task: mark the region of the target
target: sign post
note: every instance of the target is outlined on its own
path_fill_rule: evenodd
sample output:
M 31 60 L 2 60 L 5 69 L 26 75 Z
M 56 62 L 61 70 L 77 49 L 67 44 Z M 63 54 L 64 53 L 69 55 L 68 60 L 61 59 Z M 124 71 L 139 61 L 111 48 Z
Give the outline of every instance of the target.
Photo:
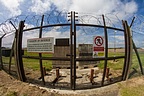
M 99 57 L 103 57 L 104 55 L 104 37 L 102 36 L 94 36 L 93 39 L 93 58 Z

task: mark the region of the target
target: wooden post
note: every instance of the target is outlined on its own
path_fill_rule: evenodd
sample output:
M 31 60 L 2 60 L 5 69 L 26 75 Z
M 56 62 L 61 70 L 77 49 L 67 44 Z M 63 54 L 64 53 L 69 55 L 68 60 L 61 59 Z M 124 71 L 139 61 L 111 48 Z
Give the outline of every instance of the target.
M 46 71 L 45 67 L 43 67 L 43 71 L 44 77 L 46 75 Z
M 90 77 L 90 81 L 93 85 L 94 81 L 93 78 L 94 80 L 93 74 L 94 76 L 94 69 L 91 69 Z
M 106 71 L 106 77 L 108 81 L 110 81 L 109 74 L 110 68 L 107 68 Z
M 59 68 L 57 68 L 56 71 L 56 78 L 59 78 L 60 76 L 59 72 Z

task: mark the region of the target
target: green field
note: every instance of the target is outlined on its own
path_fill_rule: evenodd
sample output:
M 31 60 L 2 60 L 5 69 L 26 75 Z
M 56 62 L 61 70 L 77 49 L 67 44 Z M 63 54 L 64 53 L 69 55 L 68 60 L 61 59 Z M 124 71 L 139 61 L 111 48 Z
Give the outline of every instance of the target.
M 40 70 L 40 66 L 39 61 L 40 60 L 34 59 L 23 58 L 23 61 L 24 67 L 29 68 L 35 70 Z M 44 60 L 41 62 L 43 63 L 43 67 L 47 68 L 45 69 L 47 70 L 51 70 L 52 68 L 52 61 Z M 24 50 L 24 55 L 27 56 L 39 56 L 39 54 L 37 53 L 32 53 L 25 51 Z M 10 63 L 9 62 L 9 57 L 3 57 L 2 60 L 3 58 L 3 63 L 6 64 Z M 42 54 L 43 57 L 52 57 L 53 54 Z M 12 57 L 12 64 L 14 64 L 14 57 Z
M 23 58 L 23 61 L 24 67 L 34 69 L 32 70 L 37 70 L 41 69 L 38 67 L 40 66 L 39 64 L 39 60 L 33 59 Z M 108 67 L 113 69 L 114 70 L 118 70 L 123 68 L 124 60 L 125 59 L 116 59 L 115 61 L 113 60 L 109 60 L 108 63 Z M 135 69 L 139 68 L 139 65 L 136 54 L 133 52 L 132 63 L 132 68 L 136 68 Z M 52 61 L 48 60 L 43 60 L 43 66 L 46 67 L 46 70 L 51 70 L 52 68 Z M 120 56 L 124 56 L 124 52 L 118 52 L 118 51 L 115 53 L 111 51 L 111 53 L 110 51 L 108 55 L 109 57 Z M 32 53 L 25 51 L 24 50 L 24 55 L 27 56 L 39 56 L 39 54 L 37 53 Z M 3 59 L 4 64 L 8 64 L 9 62 L 9 57 L 5 57 L 1 58 Z M 144 62 L 144 54 L 143 52 L 139 52 L 139 53 L 142 63 Z M 103 69 L 104 65 L 104 61 L 100 61 L 100 63 L 98 65 L 99 68 Z M 54 55 L 52 54 L 45 54 L 47 53 L 41 55 L 44 57 L 51 57 Z M 12 59 L 12 64 L 14 64 L 14 56 Z

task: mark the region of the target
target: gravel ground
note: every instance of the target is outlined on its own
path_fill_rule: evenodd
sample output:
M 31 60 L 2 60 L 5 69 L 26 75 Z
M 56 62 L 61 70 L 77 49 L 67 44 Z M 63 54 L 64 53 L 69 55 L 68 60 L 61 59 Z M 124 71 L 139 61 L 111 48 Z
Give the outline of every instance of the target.
M 111 86 L 108 86 L 100 88 L 84 90 L 75 90 L 77 91 L 69 90 L 62 90 L 54 89 L 43 87 L 36 85 L 28 83 L 22 82 L 16 79 L 9 75 L 5 72 L 1 70 L 0 71 L 0 96 L 118 96 L 119 89 L 118 88 L 116 85 L 111 85 L 112 88 L 108 88 Z M 112 90 L 109 90 L 110 89 Z
M 5 72 L 6 71 L 0 70 L 0 96 L 121 96 L 121 88 L 128 87 L 133 87 L 138 86 L 143 84 L 144 86 L 144 78 L 143 76 L 131 79 L 130 79 L 127 81 L 125 81 L 117 83 L 111 85 L 98 88 L 89 89 L 83 90 L 75 90 L 77 91 L 61 89 L 56 89 L 45 87 L 40 84 L 36 84 L 38 83 L 36 81 L 35 84 L 22 82 L 16 79 Z M 27 76 L 28 75 L 32 74 L 30 72 L 26 72 Z M 38 77 L 33 74 L 35 77 L 32 78 Z M 35 74 L 39 74 L 37 73 L 35 72 Z M 30 82 L 32 82 L 31 80 Z

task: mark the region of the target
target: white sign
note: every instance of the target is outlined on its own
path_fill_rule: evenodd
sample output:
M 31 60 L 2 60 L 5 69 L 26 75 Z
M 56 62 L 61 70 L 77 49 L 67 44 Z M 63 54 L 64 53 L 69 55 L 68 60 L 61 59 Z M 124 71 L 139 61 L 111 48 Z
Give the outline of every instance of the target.
M 52 37 L 48 37 L 46 38 L 38 38 L 28 39 L 27 42 L 27 51 L 30 52 L 44 53 L 53 53 L 54 51 L 54 38 Z
M 104 37 L 102 36 L 94 36 L 93 39 L 93 58 L 100 57 L 104 56 Z

